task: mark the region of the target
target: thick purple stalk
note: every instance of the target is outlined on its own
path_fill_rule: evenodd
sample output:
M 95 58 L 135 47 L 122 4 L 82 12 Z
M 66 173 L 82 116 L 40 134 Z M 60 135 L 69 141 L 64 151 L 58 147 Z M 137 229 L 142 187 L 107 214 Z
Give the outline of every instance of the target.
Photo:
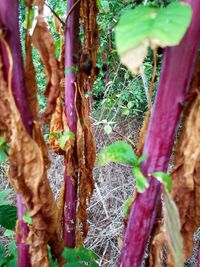
M 69 128 L 75 135 L 77 128 L 77 120 L 76 111 L 74 106 L 75 100 L 75 87 L 74 83 L 76 80 L 76 75 L 75 71 L 69 69 L 78 63 L 74 61 L 78 58 L 79 30 L 79 4 L 76 4 L 73 10 L 70 14 L 68 18 L 66 23 L 65 34 L 65 69 L 67 73 L 65 77 L 65 112 Z M 63 235 L 66 247 L 75 247 L 76 217 L 77 188 L 76 182 L 67 174 L 67 166 L 65 166 L 65 201 L 64 224 Z M 67 11 L 70 11 L 73 6 L 77 1 L 75 0 L 67 0 Z
M 182 109 L 182 104 L 186 98 L 188 86 L 190 82 L 195 61 L 200 42 L 200 0 L 189 0 L 184 2 L 190 3 L 193 9 L 193 15 L 192 22 L 184 38 L 178 46 L 165 49 L 162 70 L 152 117 L 148 130 L 145 144 L 143 154 L 149 156 L 142 168 L 145 175 L 157 171 L 166 171 L 168 166 L 177 127 Z M 132 208 L 128 224 L 125 235 L 124 242 L 121 254 L 119 266 L 128 267 L 140 267 L 143 259 L 144 252 L 156 218 L 158 205 L 160 201 L 161 193 L 161 185 L 157 180 L 151 177 L 150 180 L 150 187 L 143 194 L 139 194 Z
M 32 117 L 28 105 L 26 98 L 25 89 L 23 63 L 22 53 L 20 40 L 19 19 L 18 8 L 19 10 L 19 0 L 7 0 L 5 1 L 0 1 L 0 21 L 1 27 L 5 28 L 6 40 L 9 45 L 12 54 L 14 65 L 13 69 L 12 88 L 14 98 L 17 106 L 22 118 L 24 124 L 27 130 L 30 135 L 32 134 Z M 28 245 L 23 243 L 28 234 L 28 230 L 27 225 L 23 222 L 22 218 L 26 211 L 26 210 L 19 196 L 17 196 L 18 219 L 21 233 L 17 234 L 18 256 L 18 267 L 26 267 L 30 266 L 30 262 L 28 249 Z M 5 75 L 8 76 L 9 64 L 7 53 L 4 46 L 1 43 L 1 51 L 3 60 L 4 68 Z

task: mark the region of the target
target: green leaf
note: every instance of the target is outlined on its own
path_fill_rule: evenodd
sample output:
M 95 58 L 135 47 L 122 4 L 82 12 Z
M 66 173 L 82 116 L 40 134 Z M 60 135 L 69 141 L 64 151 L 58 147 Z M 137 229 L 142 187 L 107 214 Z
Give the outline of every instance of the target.
M 25 19 L 23 23 L 22 22 L 22 26 L 26 29 L 27 29 L 28 18 L 30 18 L 30 29 L 32 28 L 33 20 L 34 20 L 35 12 L 33 8 L 31 9 L 30 10 L 27 6 L 25 14 Z
M 162 172 L 156 172 L 152 173 L 152 175 L 153 176 L 159 181 L 164 184 L 164 185 L 169 192 L 171 191 L 172 183 L 172 181 L 171 176 L 166 173 Z
M 10 188 L 6 189 L 5 189 L 0 192 L 0 206 L 3 205 L 7 205 L 12 204 L 13 201 L 11 200 L 5 200 L 6 196 L 7 198 L 8 196 L 12 191 L 12 189 L 8 189 Z
M 7 229 L 14 230 L 17 218 L 17 208 L 15 206 L 5 205 L 1 205 L 0 208 L 0 225 Z
M 93 95 L 93 92 L 91 91 L 89 91 L 84 94 L 85 98 L 87 98 L 91 95 Z
M 122 141 L 117 141 L 112 144 L 106 147 L 99 153 L 98 160 L 99 166 L 102 166 L 106 164 L 107 163 L 113 162 L 129 164 L 132 165 L 137 164 L 137 158 L 131 146 L 126 143 Z
M 128 108 L 124 108 L 122 111 L 122 114 L 126 116 L 128 116 L 130 112 Z
M 1 267 L 6 266 L 7 266 L 7 264 L 11 258 L 10 256 L 7 256 L 7 253 L 5 248 L 5 244 L 0 244 L 0 265 Z
M 185 33 L 190 23 L 192 16 L 192 10 L 189 5 L 184 3 L 175 2 L 170 4 L 165 8 L 159 8 L 143 6 L 139 6 L 134 9 L 129 10 L 123 14 L 116 28 L 116 43 L 117 49 L 123 63 L 134 73 L 138 73 L 138 69 L 147 54 L 147 50 L 148 46 L 154 47 L 157 46 L 165 47 L 178 45 Z
M 58 140 L 60 147 L 60 148 L 64 150 L 65 146 L 66 143 L 69 138 L 73 138 L 71 139 L 75 140 L 75 134 L 73 132 L 69 131 L 60 136 Z
M 16 242 L 17 241 L 13 240 L 8 244 L 8 249 L 10 254 L 15 254 L 17 249 Z
M 6 229 L 4 233 L 4 236 L 9 237 L 14 237 L 15 233 L 13 230 Z
M 55 51 L 56 55 L 59 55 L 61 46 L 61 42 L 60 38 L 59 38 L 55 40 Z
M 70 66 L 72 67 L 67 67 L 65 70 L 65 75 L 68 76 L 71 70 L 72 71 L 76 73 L 78 70 L 77 66 Z
M 109 1 L 107 0 L 98 0 L 97 2 L 99 7 L 102 8 L 105 13 L 109 12 L 110 8 L 109 7 Z
M 134 167 L 132 168 L 132 172 L 136 182 L 137 189 L 139 193 L 143 193 L 146 189 L 147 188 L 149 187 L 149 184 L 146 178 L 142 173 L 139 166 L 138 167 Z
M 0 136 L 0 147 L 5 143 L 5 139 L 4 138 Z
M 10 259 L 6 265 L 6 267 L 16 267 L 18 263 L 17 258 L 17 253 L 13 254 L 15 255 L 11 255 Z
M 129 209 L 129 208 L 132 204 L 133 202 L 132 198 L 130 198 L 126 200 L 123 205 L 123 213 L 124 217 L 127 217 Z
M 33 224 L 32 219 L 30 215 L 30 212 L 26 212 L 26 213 L 23 217 L 24 222 L 25 222 L 30 225 L 32 225 Z
M 5 256 L 6 258 L 6 253 L 5 246 L 1 244 L 0 245 L 0 259 L 4 258 Z M 0 266 L 1 266 L 1 265 L 0 264 Z
M 1 149 L 0 150 L 0 163 L 1 163 L 8 159 L 8 157 L 6 153 Z
M 181 231 L 181 227 L 179 215 L 177 207 L 170 194 L 167 190 L 164 189 L 163 195 L 164 205 L 164 225 L 168 239 L 171 249 L 172 254 L 174 258 L 176 265 L 174 266 L 178 267 L 182 267 L 184 266 L 183 247 L 183 242 L 182 237 L 180 231 Z
M 51 132 L 50 131 L 49 136 L 56 137 L 60 138 L 59 137 L 63 135 L 59 132 Z
M 104 126 L 104 129 L 105 133 L 109 135 L 112 131 L 112 127 L 108 124 Z
M 72 249 L 68 248 L 65 247 L 63 252 L 62 255 L 66 260 L 66 263 L 62 266 L 65 267 L 82 267 L 86 266 L 95 267 L 99 267 L 97 260 L 98 258 L 96 254 L 92 251 L 83 247 L 76 248 Z

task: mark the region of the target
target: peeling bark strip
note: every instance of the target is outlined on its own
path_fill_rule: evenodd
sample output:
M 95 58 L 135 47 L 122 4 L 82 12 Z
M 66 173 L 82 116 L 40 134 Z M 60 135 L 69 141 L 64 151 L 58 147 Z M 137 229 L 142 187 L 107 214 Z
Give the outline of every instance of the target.
M 73 132 L 76 136 L 75 142 L 67 143 L 65 150 L 65 162 L 66 166 L 65 173 L 65 207 L 64 234 L 65 244 L 70 247 L 74 247 L 77 240 L 76 246 L 80 245 L 86 236 L 88 231 L 87 216 L 86 210 L 94 189 L 94 185 L 92 172 L 94 165 L 96 152 L 92 132 L 89 114 L 89 99 L 84 98 L 85 93 L 91 90 L 94 82 L 95 76 L 97 45 L 97 39 L 98 35 L 96 19 L 97 11 L 96 1 L 88 1 L 82 0 L 80 6 L 77 1 L 68 1 L 68 16 L 65 31 L 65 69 L 66 73 L 65 82 L 65 111 L 67 123 L 69 130 Z M 78 50 L 79 16 L 79 7 L 80 9 L 80 14 L 84 22 L 85 38 L 84 42 L 81 46 L 80 51 Z M 78 66 L 78 73 L 71 69 Z M 89 69 L 85 69 L 83 64 L 88 64 Z M 76 224 L 77 226 L 77 239 L 75 241 Z M 77 209 L 77 216 L 76 213 L 76 204 L 78 204 Z M 76 57 L 80 55 L 80 59 Z
M 80 15 L 84 22 L 85 39 L 82 45 L 82 49 L 80 57 L 79 65 L 78 82 L 77 87 L 78 93 L 77 114 L 78 118 L 77 141 L 77 150 L 78 166 L 80 171 L 78 188 L 79 198 L 77 213 L 78 244 L 80 245 L 82 240 L 87 236 L 88 229 L 87 218 L 87 208 L 94 189 L 93 173 L 93 168 L 95 163 L 96 155 L 96 149 L 94 141 L 90 119 L 89 117 L 90 113 L 90 99 L 85 97 L 85 93 L 91 91 L 93 88 L 93 84 L 96 77 L 96 59 L 98 47 L 98 30 L 96 18 L 98 9 L 96 1 L 81 0 Z M 88 67 L 87 71 L 83 68 L 87 63 L 89 68 Z M 82 225 L 82 232 L 81 234 L 80 227 L 80 222 Z
M 58 62 L 55 55 L 55 47 L 53 39 L 47 25 L 42 16 L 43 15 L 39 15 L 37 19 L 37 23 L 33 33 L 32 40 L 33 45 L 34 45 L 40 54 L 42 62 L 43 62 L 45 68 L 46 80 L 47 83 L 44 95 L 48 98 L 48 103 L 45 111 L 43 115 L 43 120 L 48 121 L 51 117 L 51 116 L 55 109 L 56 105 L 56 100 L 60 93 L 60 82 L 59 69 Z
M 199 148 L 200 140 L 200 95 L 198 92 L 198 95 L 192 104 L 187 111 L 188 115 L 185 121 L 180 139 L 178 148 L 175 159 L 175 165 L 173 173 L 173 189 L 172 194 L 180 212 L 181 224 L 182 228 L 181 231 L 184 241 L 184 253 L 186 259 L 191 256 L 194 242 L 193 238 L 194 232 L 198 229 L 200 222 L 200 201 L 199 197 L 200 189 L 200 181 L 199 177 L 200 171 L 200 146 Z
M 18 12 L 19 6 L 19 1 L 5 0 L 7 1 L 0 1 L 0 24 L 1 30 L 4 30 L 5 37 L 8 44 L 10 48 L 13 58 L 13 69 L 12 86 L 12 90 L 16 105 L 19 111 L 24 125 L 27 131 L 31 136 L 32 132 L 32 117 L 26 100 L 24 79 L 24 75 L 22 53 L 20 41 L 19 20 L 19 16 Z M 27 224 L 23 222 L 22 218 L 26 211 L 25 207 L 22 203 L 20 196 L 18 194 L 17 198 L 18 218 L 18 228 L 20 229 L 20 233 L 17 234 L 18 258 L 18 267 L 28 267 L 30 264 L 29 254 L 28 251 L 29 247 L 24 241 L 27 237 L 28 233 L 28 229 Z M 4 73 L 8 80 L 9 62 L 7 52 L 1 41 L 1 52 L 2 56 Z M 2 105 L 0 108 L 2 110 Z
M 177 146 L 176 144 L 175 162 L 172 174 L 173 182 L 172 195 L 178 208 L 181 221 L 181 231 L 184 243 L 184 251 L 185 259 L 188 259 L 191 255 L 194 241 L 193 238 L 194 233 L 197 229 L 200 223 L 199 210 L 199 199 L 198 194 L 200 185 L 197 176 L 199 177 L 199 162 L 200 156 L 198 147 L 200 140 L 198 140 L 200 135 L 199 130 L 200 125 L 198 117 L 199 113 L 199 106 L 200 100 L 199 93 L 200 79 L 200 53 L 198 57 L 190 86 L 190 88 L 188 100 L 190 101 L 184 112 L 184 119 L 180 137 Z M 148 267 L 152 267 L 161 266 L 160 262 L 163 262 L 163 244 L 166 248 L 167 241 L 161 227 L 161 224 L 154 224 L 153 233 L 151 236 L 151 241 L 149 247 L 149 256 L 145 266 Z M 167 251 L 167 258 L 166 260 L 167 266 L 175 266 L 171 258 L 170 260 L 170 251 Z M 193 153 L 194 158 L 191 158 L 191 150 Z M 160 254 L 160 259 L 155 256 Z M 187 170 L 190 165 L 190 169 L 189 173 Z
M 188 86 L 190 81 L 195 61 L 200 39 L 200 25 L 199 21 L 200 5 L 200 1 L 196 0 L 187 0 L 186 2 L 191 4 L 193 11 L 193 16 L 191 24 L 185 36 L 179 45 L 175 47 L 165 49 L 161 76 L 151 121 L 148 129 L 147 136 L 144 148 L 143 154 L 149 157 L 143 165 L 143 171 L 145 175 L 154 171 L 166 171 L 167 169 L 175 135 L 182 107 L 181 105 L 186 98 Z M 158 206 L 160 202 L 161 192 L 161 186 L 159 182 L 151 177 L 149 180 L 150 186 L 143 194 L 139 194 L 132 208 L 125 236 L 119 266 L 128 267 L 137 267 L 141 266 L 142 260 L 149 236 L 151 233 L 156 218 Z
M 76 136 L 77 128 L 77 118 L 75 106 L 75 91 L 76 73 L 70 68 L 77 65 L 76 59 L 78 55 L 78 44 L 79 40 L 78 36 L 79 32 L 79 4 L 76 4 L 72 11 L 68 17 L 66 24 L 65 31 L 65 113 L 69 130 L 73 132 Z M 70 155 L 74 158 L 72 163 L 72 158 L 70 159 L 69 155 L 66 155 L 65 160 L 65 171 L 64 175 L 65 179 L 65 200 L 64 223 L 63 235 L 64 237 L 65 245 L 72 248 L 75 247 L 76 218 L 77 187 L 77 179 L 76 154 L 75 147 L 72 147 Z M 67 0 L 67 11 L 71 10 L 71 9 L 77 1 L 75 0 Z M 69 165 L 73 167 L 72 170 L 69 170 Z M 72 174 L 70 177 L 70 173 Z
M 49 266 L 47 244 L 49 244 L 53 255 L 58 259 L 60 259 L 63 247 L 58 231 L 58 214 L 56 205 L 47 179 L 47 175 L 42 152 L 38 145 L 30 136 L 25 129 L 13 97 L 11 88 L 12 84 L 11 84 L 13 73 L 13 62 L 10 49 L 7 43 L 1 38 L 2 41 L 6 49 L 9 61 L 9 70 L 7 84 L 4 80 L 4 75 L 1 67 L 0 74 L 1 87 L 4 92 L 4 98 L 2 102 L 6 102 L 10 112 L 5 121 L 10 133 L 10 146 L 9 157 L 11 162 L 10 173 L 10 182 L 18 193 L 22 196 L 23 200 L 30 212 L 33 221 L 33 225 L 30 229 L 28 240 L 30 246 L 31 266 L 37 267 L 42 266 Z

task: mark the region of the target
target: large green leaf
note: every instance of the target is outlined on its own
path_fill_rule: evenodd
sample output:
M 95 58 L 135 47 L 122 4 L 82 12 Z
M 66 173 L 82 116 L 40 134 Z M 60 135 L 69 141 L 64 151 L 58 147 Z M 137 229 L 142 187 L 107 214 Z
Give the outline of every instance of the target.
M 102 166 L 106 164 L 107 163 L 114 162 L 128 164 L 133 165 L 138 163 L 137 158 L 131 146 L 126 143 L 122 141 L 117 141 L 112 144 L 104 148 L 100 153 L 98 159 L 99 165 Z
M 66 263 L 62 266 L 69 267 L 83 267 L 87 266 L 94 267 L 99 267 L 97 260 L 98 259 L 96 254 L 92 251 L 83 247 L 79 247 L 79 248 L 72 249 L 68 248 L 64 248 L 62 255 L 66 260 Z
M 138 68 L 146 56 L 148 45 L 153 47 L 158 46 L 164 47 L 177 45 L 183 37 L 190 23 L 192 15 L 192 9 L 188 4 L 175 2 L 170 4 L 165 8 L 159 8 L 140 6 L 132 10 L 129 10 L 123 14 L 116 28 L 116 43 L 117 49 L 122 61 L 127 67 L 135 73 L 137 73 Z
M 181 230 L 181 226 L 179 216 L 178 210 L 175 203 L 172 198 L 170 194 L 164 187 L 163 197 L 164 203 L 164 225 L 168 239 L 171 249 L 172 254 L 174 258 L 175 264 L 176 267 L 182 267 L 184 266 L 183 247 L 183 243 L 180 231 Z
M 0 225 L 7 229 L 14 230 L 17 218 L 17 208 L 15 206 L 5 205 L 1 205 L 0 208 Z

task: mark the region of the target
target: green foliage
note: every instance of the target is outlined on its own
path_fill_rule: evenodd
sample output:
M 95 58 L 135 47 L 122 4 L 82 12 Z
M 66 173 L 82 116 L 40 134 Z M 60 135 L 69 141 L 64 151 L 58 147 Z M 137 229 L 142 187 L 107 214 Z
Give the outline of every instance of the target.
M 83 267 L 87 266 L 94 267 L 99 267 L 98 263 L 97 262 L 98 258 L 96 254 L 93 251 L 83 247 L 76 248 L 70 249 L 72 248 L 67 248 L 65 247 L 63 251 L 62 256 L 66 261 L 65 265 L 64 263 L 63 266 L 64 267 Z M 57 267 L 57 262 L 53 261 L 52 257 L 50 255 L 50 262 L 52 267 Z
M 8 159 L 8 152 L 10 148 L 9 145 L 7 145 L 4 138 L 2 137 L 0 137 L 0 163 L 1 163 Z
M 141 171 L 140 166 L 136 166 L 138 167 L 133 167 L 132 170 L 132 172 L 136 182 L 137 189 L 139 193 L 143 193 L 149 186 L 149 184 L 146 178 Z
M 38 92 L 37 97 L 40 109 L 40 110 L 42 113 L 45 109 L 47 102 L 46 98 L 44 96 L 44 92 L 46 85 L 46 79 L 44 71 L 44 66 L 41 62 L 41 60 L 39 54 L 35 48 L 33 47 L 32 51 L 33 55 L 33 61 L 36 72 L 36 80 L 38 87 Z
M 11 206 L 12 201 L 10 200 L 6 200 L 6 199 L 11 192 L 13 190 L 9 189 L 6 189 L 0 192 L 0 225 L 6 229 L 4 232 L 4 236 L 8 237 L 13 239 L 14 235 L 14 231 L 17 218 L 17 209 L 15 206 Z M 6 266 L 11 267 L 17 266 L 17 249 L 15 240 L 12 240 L 7 246 L 7 252 L 5 249 L 5 245 L 1 244 L 0 247 L 0 267 Z
M 28 21 L 29 18 L 30 28 L 32 28 L 32 24 L 34 19 L 35 14 L 35 10 L 33 9 L 30 10 L 29 8 L 26 8 L 25 15 L 25 19 L 23 23 L 22 22 L 22 27 L 23 25 L 24 29 L 27 29 Z
M 140 193 L 144 192 L 147 187 L 149 186 L 148 182 L 146 178 L 142 173 L 140 167 L 141 162 L 147 158 L 145 157 L 141 157 L 138 159 L 135 154 L 131 146 L 126 143 L 122 141 L 117 141 L 103 149 L 100 153 L 98 159 L 99 165 L 102 166 L 110 162 L 114 162 L 128 164 L 132 166 L 132 172 L 134 176 L 136 183 L 137 188 Z
M 0 206 L 3 205 L 9 205 L 13 203 L 11 202 L 13 201 L 9 200 L 4 199 L 8 197 L 8 196 L 12 191 L 12 189 L 8 189 L 10 188 L 6 189 L 5 189 L 0 192 Z
M 32 223 L 32 219 L 30 215 L 30 212 L 26 212 L 26 213 L 23 217 L 23 221 L 30 225 L 32 225 L 33 221 Z
M 104 148 L 100 153 L 98 158 L 99 166 L 102 166 L 106 164 L 107 163 L 114 162 L 128 164 L 132 165 L 136 165 L 137 163 L 137 158 L 131 146 L 126 143 L 122 141 L 117 141 L 112 144 Z
M 130 198 L 126 200 L 123 205 L 123 214 L 125 218 L 128 216 L 128 212 L 130 207 L 132 204 L 132 199 Z
M 8 196 L 12 190 L 10 189 L 6 189 L 0 192 L 0 225 L 7 229 L 14 230 L 17 218 L 17 208 L 14 206 L 9 205 L 13 202 L 11 200 L 7 200 L 4 198 L 8 197 Z
M 14 230 L 17 218 L 17 208 L 15 206 L 5 205 L 0 205 L 0 225 L 7 229 Z
M 15 241 L 11 242 L 12 244 L 12 248 L 8 247 L 8 254 L 6 251 L 5 246 L 4 244 L 0 244 L 0 267 L 16 267 L 17 265 L 17 253 Z
M 99 166 L 103 166 L 107 163 L 114 162 L 126 164 L 128 164 L 132 166 L 132 173 L 135 179 L 138 192 L 141 193 L 145 191 L 149 186 L 149 184 L 146 178 L 143 174 L 141 170 L 141 163 L 147 159 L 147 156 L 144 155 L 138 158 L 136 156 L 131 146 L 126 143 L 122 141 L 117 141 L 112 144 L 108 146 L 101 150 L 99 154 L 98 159 Z M 149 176 L 153 176 L 164 185 L 166 189 L 170 192 L 172 184 L 171 177 L 167 173 L 161 172 L 154 172 Z
M 192 14 L 192 10 L 190 6 L 186 4 L 176 2 L 172 3 L 165 8 L 157 8 L 145 6 L 140 6 L 132 10 L 128 10 L 121 18 L 119 23 L 116 28 L 116 41 L 117 49 L 123 63 L 131 70 L 135 73 L 140 65 L 143 61 L 147 53 L 147 49 L 149 45 L 153 47 L 158 46 L 164 47 L 177 45 L 183 37 L 188 27 L 191 20 Z
M 108 124 L 107 123 L 104 127 L 105 134 L 106 133 L 109 135 L 112 131 L 112 127 Z
M 65 75 L 68 76 L 69 72 L 72 71 L 76 73 L 78 70 L 79 69 L 75 66 L 72 66 L 65 69 Z
M 74 140 L 75 140 L 75 134 L 73 132 L 69 131 L 68 131 L 64 133 L 58 132 L 52 132 L 48 135 L 53 136 L 58 138 L 58 142 L 60 146 L 60 148 L 64 150 L 66 143 L 69 139 L 70 138 Z
M 82 267 L 87 266 L 94 267 L 98 267 L 97 260 L 98 259 L 96 254 L 92 251 L 83 247 L 79 247 L 81 248 L 69 249 L 71 248 L 65 248 L 62 255 L 66 260 L 68 262 L 63 265 L 66 267 Z

